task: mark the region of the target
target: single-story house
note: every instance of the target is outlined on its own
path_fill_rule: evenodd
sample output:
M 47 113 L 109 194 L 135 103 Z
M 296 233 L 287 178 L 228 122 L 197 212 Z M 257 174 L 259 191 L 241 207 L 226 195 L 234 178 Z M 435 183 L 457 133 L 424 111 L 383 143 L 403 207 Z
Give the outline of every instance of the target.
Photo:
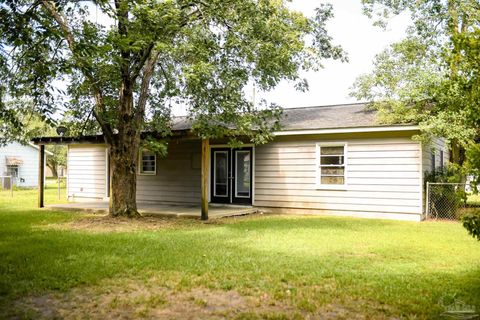
M 424 209 L 424 172 L 445 164 L 449 157 L 448 147 L 443 139 L 436 137 L 429 146 L 413 140 L 412 136 L 419 134 L 419 126 L 406 124 L 392 125 L 381 125 L 376 120 L 376 113 L 361 103 L 327 106 L 285 109 L 281 120 L 282 130 L 274 133 L 274 140 L 264 145 L 245 144 L 242 148 L 232 149 L 222 140 L 212 140 L 205 144 L 189 132 L 190 126 L 185 118 L 177 118 L 173 126 L 174 135 L 169 142 L 167 157 L 163 158 L 147 150 L 140 151 L 138 163 L 137 201 L 156 203 L 199 204 L 203 200 L 212 203 L 255 206 L 266 212 L 297 214 L 321 214 L 421 221 Z M 76 138 L 37 138 L 34 143 L 42 144 L 62 142 L 68 143 L 67 186 L 68 199 L 72 201 L 106 200 L 109 196 L 109 162 L 107 148 L 101 135 Z M 204 168 L 208 176 L 202 180 L 202 153 L 206 149 L 208 153 L 208 168 Z M 202 189 L 208 198 L 202 200 Z
M 23 144 L 16 142 L 12 142 L 0 147 L 0 176 L 7 177 L 13 177 L 13 182 L 16 186 L 23 187 L 38 187 L 39 171 L 39 155 L 38 151 L 39 147 L 31 143 Z M 9 189 L 11 183 L 9 179 L 4 178 L 2 182 L 4 187 L 8 187 Z M 45 157 L 48 155 L 52 155 L 50 152 L 46 151 Z

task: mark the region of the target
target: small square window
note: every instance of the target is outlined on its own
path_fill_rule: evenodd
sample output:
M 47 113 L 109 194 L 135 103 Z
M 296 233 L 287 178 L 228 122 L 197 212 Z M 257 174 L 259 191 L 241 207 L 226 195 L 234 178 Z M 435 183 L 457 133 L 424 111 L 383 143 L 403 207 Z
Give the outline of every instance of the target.
M 155 153 L 152 152 L 147 150 L 143 150 L 140 152 L 139 171 L 140 174 L 149 175 L 155 175 L 156 173 L 156 157 Z

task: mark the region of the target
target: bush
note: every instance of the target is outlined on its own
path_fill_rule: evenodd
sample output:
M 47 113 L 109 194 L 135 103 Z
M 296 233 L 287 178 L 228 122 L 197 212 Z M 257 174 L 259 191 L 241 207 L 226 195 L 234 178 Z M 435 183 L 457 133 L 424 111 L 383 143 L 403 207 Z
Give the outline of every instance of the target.
M 450 184 L 446 184 L 444 185 L 437 185 L 430 187 L 429 200 L 430 204 L 435 210 L 437 218 L 459 219 L 459 208 L 466 205 L 467 195 L 464 189 L 458 185 Z M 461 183 L 464 176 L 462 169 L 454 164 L 450 164 L 448 167 L 440 168 L 430 172 L 425 173 L 424 180 L 426 185 L 427 182 L 434 183 Z
M 480 241 L 480 210 L 475 210 L 475 211 L 465 214 L 462 218 L 463 225 L 467 230 L 469 234 L 475 238 Z
M 466 151 L 466 160 L 464 165 L 468 174 L 474 178 L 470 183 L 473 192 L 478 193 L 480 185 L 480 142 L 470 146 Z
M 440 167 L 428 172 L 425 172 L 424 177 L 424 183 L 430 182 L 433 183 L 460 183 L 464 182 L 466 175 L 463 168 L 455 164 L 451 163 L 448 166 L 441 168 Z

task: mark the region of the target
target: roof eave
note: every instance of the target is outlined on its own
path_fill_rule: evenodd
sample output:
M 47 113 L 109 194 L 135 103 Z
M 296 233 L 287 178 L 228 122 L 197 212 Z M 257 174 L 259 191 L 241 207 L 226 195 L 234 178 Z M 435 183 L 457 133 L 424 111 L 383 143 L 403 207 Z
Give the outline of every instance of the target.
M 304 135 L 330 134 L 343 133 L 359 133 L 382 132 L 388 132 L 411 131 L 419 131 L 420 129 L 418 125 L 414 125 L 408 124 L 410 125 L 379 126 L 356 127 L 336 128 L 315 129 L 295 130 L 287 130 L 277 131 L 272 134 L 275 136 Z
M 106 144 L 103 134 L 98 135 L 91 135 L 71 137 L 36 137 L 31 140 L 34 145 L 56 145 L 79 144 Z M 149 136 L 155 137 L 159 139 L 164 138 L 169 138 L 188 137 L 192 131 L 189 130 L 172 130 L 172 134 L 166 137 L 150 132 L 146 132 L 142 133 L 142 138 Z

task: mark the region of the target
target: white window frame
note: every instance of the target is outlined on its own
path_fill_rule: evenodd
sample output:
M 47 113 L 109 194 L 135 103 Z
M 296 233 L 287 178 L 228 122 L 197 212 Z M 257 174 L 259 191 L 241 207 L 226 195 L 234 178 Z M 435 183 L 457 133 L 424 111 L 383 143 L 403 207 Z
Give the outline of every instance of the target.
M 347 142 L 320 142 L 316 144 L 316 189 L 342 190 L 346 190 L 348 185 L 348 146 Z M 320 165 L 321 155 L 321 147 L 344 147 L 344 165 L 343 163 L 344 171 L 344 184 L 321 184 L 321 169 Z
M 144 175 L 149 176 L 156 175 L 157 169 L 157 155 L 153 152 L 150 151 L 146 149 L 140 149 L 139 153 L 138 162 L 138 175 Z M 149 152 L 153 153 L 154 157 L 154 171 L 148 171 L 146 172 L 142 171 L 143 163 L 143 152 Z

